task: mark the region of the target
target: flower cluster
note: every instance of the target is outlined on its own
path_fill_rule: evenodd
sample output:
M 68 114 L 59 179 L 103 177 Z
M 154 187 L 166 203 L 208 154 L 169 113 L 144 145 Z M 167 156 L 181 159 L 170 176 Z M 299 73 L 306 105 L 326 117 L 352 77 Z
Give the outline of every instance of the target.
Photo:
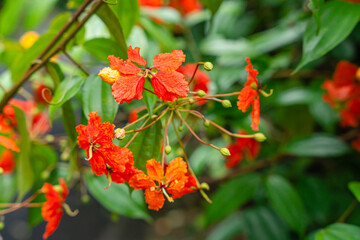
M 357 66 L 349 62 L 345 61 L 342 61 L 337 64 L 332 80 L 327 80 L 323 83 L 322 87 L 327 91 L 323 96 L 324 101 L 328 102 L 334 109 L 339 110 L 341 119 L 340 123 L 342 127 L 358 127 L 360 122 L 360 85 L 359 76 L 360 72 Z M 360 135 L 358 138 L 352 142 L 353 147 L 359 151 L 360 151 Z

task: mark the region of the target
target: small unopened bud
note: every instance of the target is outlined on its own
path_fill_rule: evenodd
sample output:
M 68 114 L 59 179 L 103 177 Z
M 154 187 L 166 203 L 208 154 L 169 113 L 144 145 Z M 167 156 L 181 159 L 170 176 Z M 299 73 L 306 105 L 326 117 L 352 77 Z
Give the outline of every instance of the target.
M 101 70 L 100 71 L 98 75 L 106 82 L 112 85 L 113 83 L 114 85 L 115 81 L 119 79 L 120 75 L 121 74 L 117 71 L 119 70 L 115 70 L 109 67 L 106 67 Z
M 53 135 L 49 134 L 45 136 L 45 141 L 49 143 L 50 143 L 54 142 L 55 138 Z
M 210 124 L 209 120 L 204 120 L 203 124 L 204 124 L 205 127 L 209 127 L 210 125 Z
M 50 175 L 50 171 L 48 170 L 43 170 L 45 171 L 41 172 L 41 179 L 46 180 Z
M 197 91 L 197 95 L 200 97 L 204 97 L 206 94 L 206 92 L 202 90 L 198 90 L 200 91 Z
M 211 71 L 213 68 L 213 64 L 210 62 L 205 62 L 204 65 L 204 69 L 207 71 Z
M 228 108 L 232 107 L 232 105 L 230 101 L 228 100 L 224 100 L 222 101 L 222 105 L 224 108 Z
M 178 131 L 181 131 L 179 132 L 183 131 L 183 126 L 179 126 L 178 129 Z
M 84 194 L 86 195 L 82 195 L 81 198 L 82 203 L 86 204 L 90 202 L 90 198 L 88 194 Z
M 264 134 L 260 133 L 256 133 L 255 135 L 254 133 L 254 139 L 258 142 L 262 142 L 266 140 L 266 136 L 265 138 Z
M 0 175 L 4 173 L 3 167 L 2 169 L 0 166 Z
M 231 155 L 229 150 L 226 148 L 221 148 L 220 151 L 223 156 L 230 156 Z
M 250 87 L 254 90 L 258 90 L 258 85 L 254 82 L 253 81 L 250 85 Z
M 114 134 L 115 134 L 115 138 L 120 139 L 118 140 L 124 139 L 125 135 L 125 130 L 121 128 L 116 128 Z
M 6 224 L 2 221 L 0 221 L 0 231 L 4 229 L 5 225 Z
M 167 155 L 171 153 L 172 149 L 170 145 L 167 145 L 165 148 L 165 152 Z
M 63 189 L 60 185 L 54 185 L 53 187 L 55 190 L 56 191 L 59 193 L 62 193 Z
M 194 99 L 190 98 L 188 101 L 191 103 L 194 103 Z
M 159 116 L 157 115 L 155 115 L 155 114 L 151 116 L 151 119 L 154 120 Z
M 203 189 L 209 191 L 210 189 L 209 185 L 205 182 L 204 182 L 200 184 L 200 189 Z

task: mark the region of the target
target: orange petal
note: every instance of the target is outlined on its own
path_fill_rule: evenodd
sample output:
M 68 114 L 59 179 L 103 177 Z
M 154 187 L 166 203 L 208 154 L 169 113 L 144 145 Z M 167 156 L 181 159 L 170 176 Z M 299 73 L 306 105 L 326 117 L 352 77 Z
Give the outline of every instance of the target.
M 257 82 L 256 76 L 258 75 L 258 71 L 255 69 L 253 69 L 253 67 L 249 58 L 247 58 L 245 59 L 248 64 L 245 69 L 249 72 L 246 84 L 246 86 L 250 86 L 254 81 L 258 86 L 258 80 Z
M 13 154 L 13 152 L 9 150 L 6 149 L 1 153 L 0 158 L 0 167 L 3 171 L 5 173 L 10 173 L 14 170 L 16 163 Z
M 333 77 L 334 83 L 339 86 L 353 83 L 356 75 L 357 70 L 357 66 L 347 61 L 340 61 L 337 65 Z
M 112 55 L 110 55 L 109 54 L 108 59 L 110 62 L 110 67 L 115 70 L 123 74 L 136 74 L 142 69 L 140 69 L 133 63 L 129 60 L 125 61 L 116 57 Z
M 145 79 L 143 75 L 139 75 L 133 74 L 135 75 L 121 75 L 118 81 L 115 82 L 112 86 L 113 95 L 117 103 L 122 104 L 124 101 L 129 103 L 130 102 L 134 99 L 139 100 L 143 97 L 142 93 L 145 81 Z
M 165 200 L 164 196 L 163 195 L 160 190 L 154 190 L 146 189 L 145 192 L 145 200 L 148 205 L 148 208 L 157 211 L 163 207 Z
M 250 104 L 254 102 L 254 99 L 257 94 L 257 91 L 252 89 L 250 86 L 245 86 L 241 91 L 238 97 L 238 101 L 237 103 L 238 109 L 242 111 L 242 112 L 246 112 L 247 108 L 251 105 Z
M 129 183 L 130 186 L 137 190 L 140 189 L 150 189 L 151 187 L 155 187 L 155 185 L 154 181 L 151 180 L 149 176 L 148 176 L 144 173 L 141 171 L 140 171 L 130 178 Z
M 139 51 L 140 51 L 140 49 L 139 47 L 135 47 L 134 50 L 131 45 L 128 49 L 127 53 L 128 57 L 128 59 L 140 65 L 141 65 L 145 66 L 147 62 L 147 61 L 144 60 L 142 56 L 141 58 Z
M 146 165 L 147 171 L 148 176 L 154 181 L 157 181 L 159 184 L 162 183 L 162 180 L 164 176 L 164 172 L 162 166 L 161 168 L 160 162 L 159 162 L 154 159 L 150 159 L 152 160 L 148 160 Z
M 253 102 L 252 110 L 251 114 L 252 120 L 251 128 L 255 131 L 258 131 L 259 129 L 258 124 L 259 126 L 260 120 L 260 103 L 258 95 Z
M 155 94 L 159 97 L 165 101 L 174 101 L 179 97 L 186 97 L 189 90 L 188 84 L 185 79 L 184 75 L 178 72 L 174 71 L 161 71 L 154 75 L 153 74 L 152 83 Z
M 20 150 L 13 139 L 0 135 L 0 145 L 4 146 L 4 147 L 13 151 L 19 152 Z
M 177 70 L 182 64 L 185 60 L 185 56 L 186 57 L 181 50 L 173 50 L 172 53 L 162 53 L 155 56 L 153 62 L 153 68 L 157 68 L 157 69 L 169 71 L 173 70 Z
M 185 161 L 180 157 L 177 157 L 171 161 L 166 169 L 166 173 L 165 174 L 166 178 L 166 182 L 168 183 L 175 180 L 179 181 L 186 175 L 187 171 L 187 165 Z

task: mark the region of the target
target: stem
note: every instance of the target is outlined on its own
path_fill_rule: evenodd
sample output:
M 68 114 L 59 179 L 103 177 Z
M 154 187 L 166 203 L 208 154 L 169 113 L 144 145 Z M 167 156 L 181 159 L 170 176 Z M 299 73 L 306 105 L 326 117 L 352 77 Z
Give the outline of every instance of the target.
M 63 54 L 75 65 L 83 72 L 84 72 L 86 76 L 89 76 L 89 72 L 81 65 L 77 62 L 68 54 L 66 50 L 63 50 Z
M 135 130 L 131 130 L 126 133 L 139 132 L 140 132 L 148 128 L 154 124 L 162 118 L 160 117 L 163 117 L 167 111 L 169 109 L 167 108 L 163 110 L 160 114 L 160 115 L 157 116 L 155 120 L 148 125 L 142 128 Z
M 26 206 L 32 202 L 30 201 L 33 201 L 40 193 L 40 191 L 35 192 L 31 197 L 30 197 L 23 202 L 21 203 L 16 204 L 13 206 L 7 209 L 2 210 L 0 211 L 0 215 L 4 215 L 8 213 L 10 213 L 19 209 Z
M 194 72 L 188 84 L 190 87 L 190 85 L 194 78 L 198 69 L 199 65 L 200 65 L 202 64 L 198 62 L 196 65 Z
M 180 119 L 181 120 L 196 139 L 203 144 L 214 148 L 219 151 L 220 151 L 220 148 L 212 144 L 207 143 L 202 140 L 191 128 L 185 120 L 184 120 L 179 111 L 176 110 L 176 112 Z
M 144 87 L 143 89 L 155 95 L 156 95 L 155 92 L 151 91 L 151 90 Z
M 136 132 L 134 135 L 124 147 L 127 148 L 131 143 L 137 136 L 139 133 L 140 132 Z M 149 119 L 148 119 L 142 124 L 141 128 L 143 128 Z
M 95 13 L 102 3 L 102 1 L 99 1 L 94 4 L 94 6 L 87 14 L 78 24 L 74 29 L 55 49 L 38 63 L 32 66 L 21 78 L 16 85 L 13 86 L 4 96 L 0 103 L 0 112 L 1 112 L 10 99 L 15 95 L 20 88 L 32 75 L 34 73 L 38 70 L 52 57 L 57 53 L 63 49 L 64 49 L 66 45 L 76 34 L 90 17 L 91 15 Z M 55 46 L 56 43 L 62 35 L 75 20 L 77 19 L 76 12 L 72 18 L 69 21 L 72 23 L 70 25 L 66 24 L 59 33 L 61 32 L 61 35 L 57 34 L 52 41 L 44 50 L 37 59 L 41 59 L 51 48 Z M 88 4 L 89 4 L 93 1 L 89 0 L 84 3 L 82 10 L 78 15 L 80 15 Z
M 0 208 L 13 207 L 15 207 L 23 203 L 0 203 Z M 30 203 L 23 207 L 33 208 L 34 207 L 40 207 L 45 203 L 43 202 L 37 202 L 35 203 Z
M 212 97 L 220 97 L 233 96 L 238 95 L 241 93 L 239 92 L 234 92 L 232 93 L 220 94 L 208 95 L 204 96 L 207 98 Z
M 7 91 L 5 87 L 1 84 L 0 83 L 0 87 L 6 95 Z
M 165 130 L 163 142 L 162 160 L 162 167 L 164 170 L 165 162 L 165 143 L 168 136 L 168 131 L 173 115 L 173 111 L 171 111 L 167 124 Z
M 133 125 L 137 123 L 145 118 L 149 116 L 148 112 L 147 114 L 146 114 L 133 122 L 129 124 L 122 128 L 125 130 L 127 128 L 128 128 Z
M 345 222 L 345 221 L 347 218 L 353 211 L 358 204 L 358 201 L 355 199 L 348 207 L 342 215 L 336 222 L 341 222 L 339 223 Z

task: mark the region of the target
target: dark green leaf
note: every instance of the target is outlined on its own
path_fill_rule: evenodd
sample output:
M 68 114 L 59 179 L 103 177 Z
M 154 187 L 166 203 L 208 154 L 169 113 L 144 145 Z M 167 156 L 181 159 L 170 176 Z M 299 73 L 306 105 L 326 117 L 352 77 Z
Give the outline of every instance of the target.
M 99 116 L 103 119 L 101 120 L 112 123 L 116 115 L 118 109 L 118 105 L 115 101 L 112 95 L 112 90 L 111 85 L 105 82 L 96 74 L 91 74 L 87 79 L 85 83 L 83 88 L 82 101 L 84 115 L 87 116 L 91 112 L 97 111 Z
M 133 218 L 139 218 L 143 219 L 147 221 L 151 221 L 151 217 L 148 215 L 145 204 L 142 192 L 134 190 L 130 196 L 129 187 L 125 184 L 117 184 L 113 183 L 109 189 L 103 189 L 108 185 L 108 181 L 104 175 L 100 176 L 95 176 L 90 173 L 87 174 L 85 174 L 85 182 L 89 190 L 92 195 L 99 203 L 110 211 L 115 213 L 121 215 Z
M 30 161 L 30 152 L 31 142 L 28 131 L 26 122 L 26 118 L 24 112 L 18 108 L 14 107 L 15 110 L 19 133 L 21 138 L 19 147 L 20 151 L 18 158 L 17 165 L 17 178 L 18 200 L 22 199 L 27 192 L 32 188 L 34 181 L 34 174 L 31 162 Z
M 57 0 L 45 0 L 47 1 L 39 0 L 31 0 L 33 1 L 28 1 L 26 7 L 26 13 L 24 21 L 26 30 L 27 29 L 31 29 L 39 23 L 45 19 L 57 2 Z
M 348 185 L 348 187 L 350 190 L 354 195 L 359 202 L 360 202 L 360 182 L 350 182 Z
M 240 207 L 249 200 L 260 183 L 260 176 L 256 174 L 248 174 L 248 175 L 237 177 L 222 185 L 212 198 L 213 204 L 207 205 L 206 214 L 205 212 L 206 220 L 206 225 L 213 223 L 221 219 Z
M 227 217 L 212 229 L 206 239 L 209 240 L 225 240 L 232 239 L 239 234 L 243 232 L 242 223 L 242 217 L 240 213 L 237 212 Z
M 83 46 L 85 49 L 100 60 L 107 61 L 107 57 L 110 55 L 120 56 L 123 54 L 122 53 L 119 48 L 117 43 L 113 40 L 104 38 L 95 38 L 85 42 Z
M 200 0 L 201 3 L 213 13 L 211 14 L 215 14 L 217 10 L 218 10 L 220 6 L 223 1 L 224 0 Z
M 132 29 L 132 28 L 138 20 L 140 11 L 139 10 L 139 6 L 138 1 L 130 0 L 119 0 L 117 5 L 112 5 L 111 7 L 116 14 L 121 24 L 125 38 L 126 39 L 127 39 Z
M 51 121 L 52 121 L 55 111 L 67 101 L 71 99 L 80 89 L 85 80 L 86 79 L 80 76 L 72 76 L 67 78 L 59 84 L 58 88 L 56 88 L 51 104 L 49 108 L 49 117 Z
M 312 239 L 317 240 L 356 240 L 360 239 L 360 227 L 359 227 L 355 225 L 340 223 L 337 223 L 330 225 L 327 227 L 318 231 L 314 234 Z
M 121 58 L 126 59 L 127 57 L 127 47 L 124 36 L 121 24 L 120 24 L 119 20 L 112 10 L 110 9 L 108 5 L 104 4 L 97 10 L 96 14 L 101 18 L 101 19 L 105 24 L 116 41 L 118 43 L 119 51 L 121 51 L 121 55 L 118 56 Z
M 0 36 L 2 36 L 10 34 L 18 25 L 19 21 L 21 18 L 21 14 L 23 13 L 26 1 L 24 0 L 16 0 L 18 1 L 10 0 L 5 0 L 1 9 L 0 20 Z
M 344 154 L 348 152 L 349 148 L 345 143 L 338 138 L 334 136 L 319 134 L 315 134 L 311 136 L 303 139 L 302 139 L 291 142 L 285 147 L 285 152 L 291 154 L 298 156 L 309 157 L 320 157 L 339 156 Z
M 265 185 L 266 189 L 266 192 L 271 204 L 277 213 L 291 228 L 295 230 L 301 234 L 305 232 L 307 224 L 307 215 L 305 211 L 304 205 L 299 195 L 295 189 L 287 180 L 280 176 L 272 175 L 266 179 Z
M 32 166 L 34 174 L 34 181 L 35 183 L 39 183 L 43 180 L 42 177 L 42 173 L 46 170 L 52 170 L 56 165 L 58 161 L 58 156 L 54 149 L 50 146 L 46 145 L 34 144 L 31 147 L 30 151 L 30 155 L 31 159 L 36 159 L 36 161 L 32 161 Z
M 317 25 L 314 19 L 310 21 L 304 35 L 303 44 L 303 56 L 301 61 L 294 72 L 296 72 L 312 61 L 324 55 L 345 39 L 352 31 L 358 22 L 360 15 L 360 6 L 359 4 L 342 1 L 330 1 L 323 5 L 320 18 L 321 20 L 321 27 L 317 35 Z

